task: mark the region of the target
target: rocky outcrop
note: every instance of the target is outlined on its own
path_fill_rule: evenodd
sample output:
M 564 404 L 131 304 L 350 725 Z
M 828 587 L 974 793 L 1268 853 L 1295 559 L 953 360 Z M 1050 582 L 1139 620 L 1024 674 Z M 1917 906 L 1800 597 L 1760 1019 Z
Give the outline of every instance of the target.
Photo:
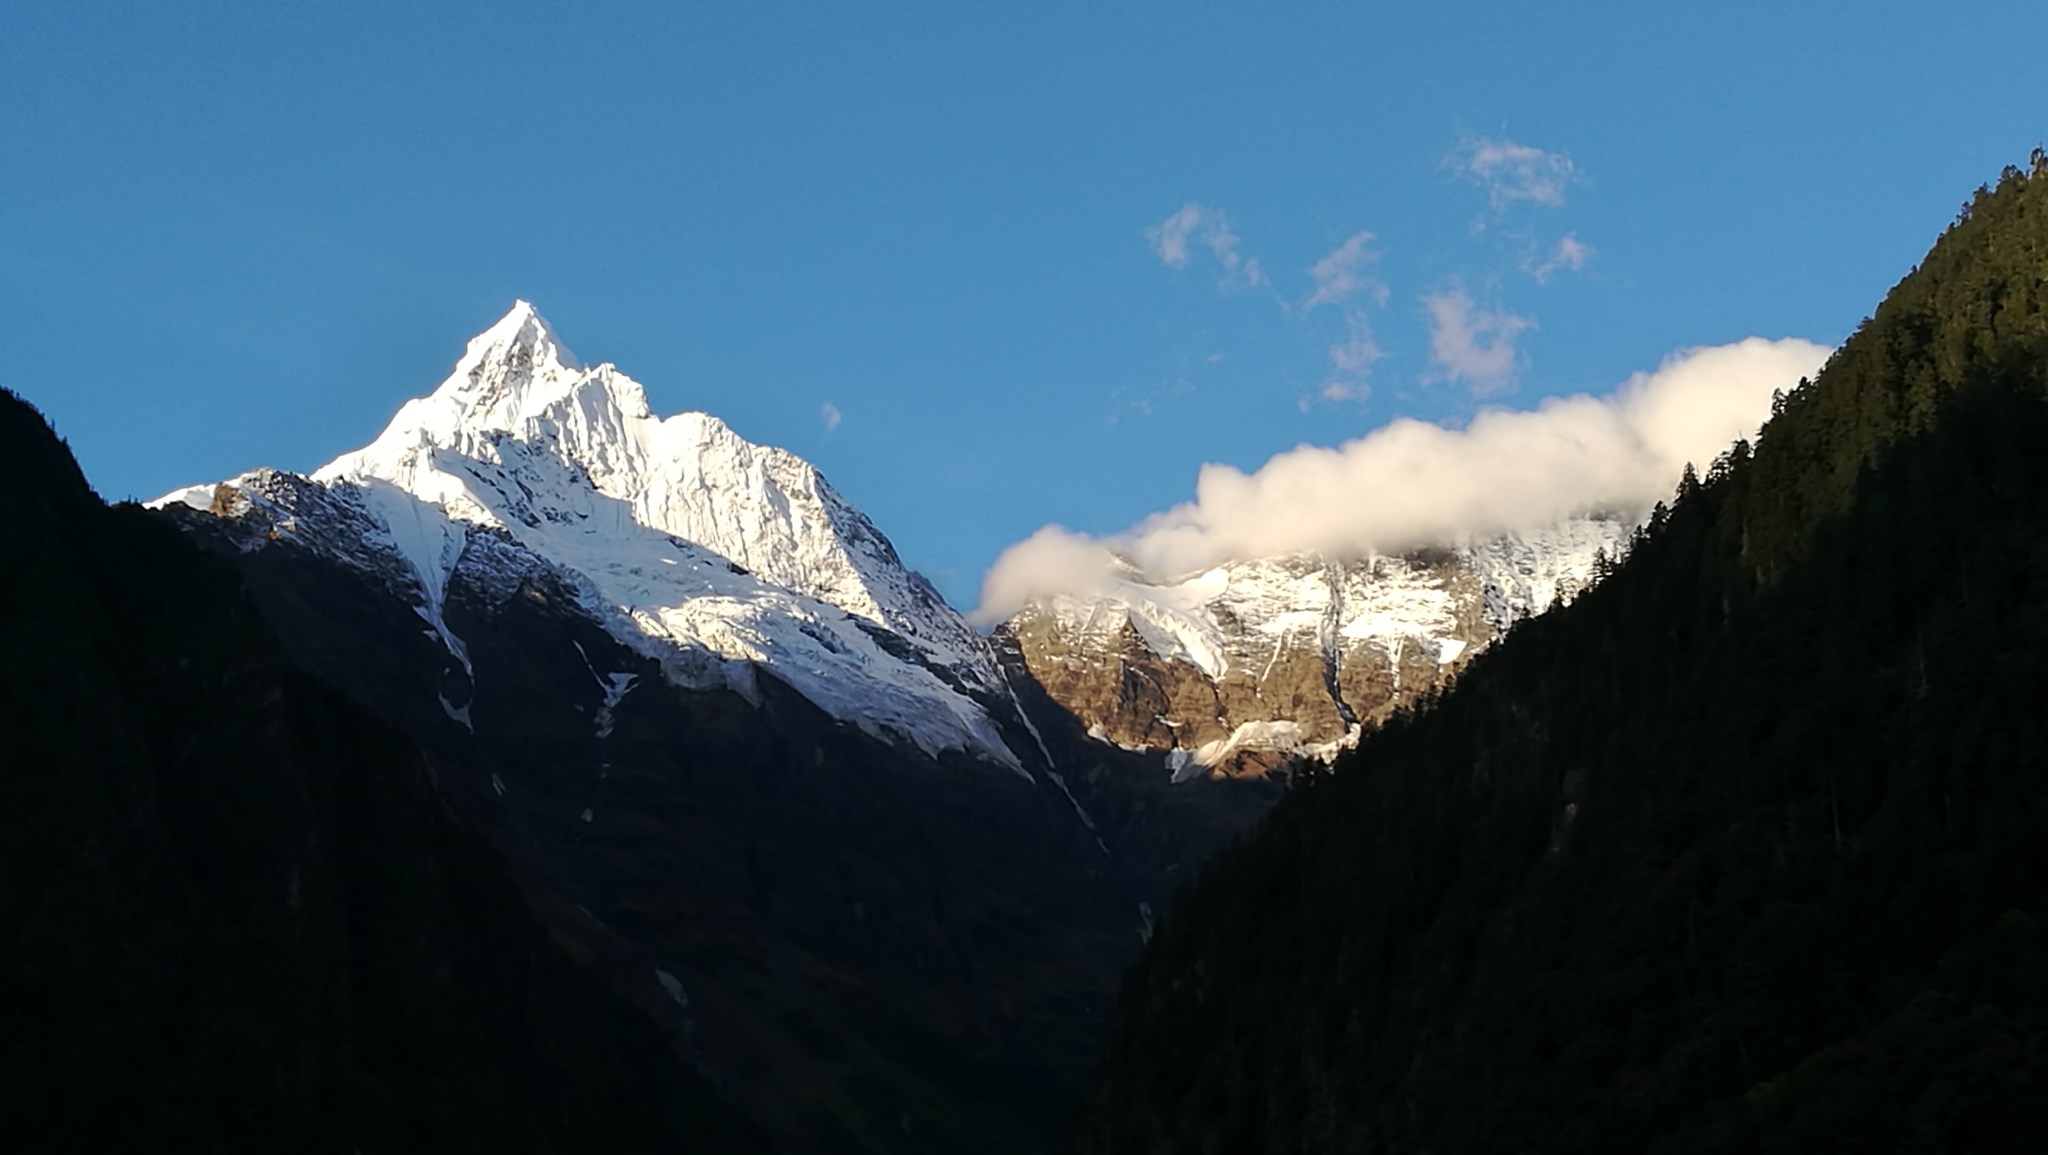
M 1092 597 L 1062 596 L 1035 601 L 997 630 L 1014 662 L 1099 740 L 1128 748 L 1166 751 L 1175 775 L 1263 773 L 1297 756 L 1327 757 L 1444 680 L 1518 621 L 1576 593 L 1590 578 L 1598 552 L 1615 553 L 1626 541 L 1633 519 L 1612 515 L 1573 519 L 1538 533 L 1351 560 L 1310 554 L 1229 563 L 1173 582 L 1156 582 L 1127 564 Z

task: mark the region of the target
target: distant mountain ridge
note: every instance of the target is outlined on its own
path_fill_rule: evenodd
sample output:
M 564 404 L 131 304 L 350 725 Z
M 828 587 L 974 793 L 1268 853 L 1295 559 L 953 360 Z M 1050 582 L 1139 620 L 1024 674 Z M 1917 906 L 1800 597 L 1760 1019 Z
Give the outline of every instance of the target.
M 191 506 L 240 524 L 247 545 L 283 536 L 403 590 L 449 655 L 443 709 L 462 724 L 477 672 L 443 608 L 455 572 L 499 589 L 543 579 L 558 585 L 626 647 L 656 661 L 672 684 L 758 695 L 754 680 L 765 670 L 842 720 L 929 754 L 960 749 L 1020 771 L 1050 759 L 1012 684 L 1028 677 L 1102 742 L 1159 755 L 1170 775 L 1271 770 L 1296 757 L 1329 758 L 1394 709 L 1425 692 L 1513 625 L 1584 585 L 1597 552 L 1617 553 L 1633 524 L 1619 515 L 1573 519 L 1540 531 L 1389 556 L 1340 559 L 1309 555 L 1240 560 L 1173 582 L 1157 582 L 1127 566 L 1108 591 L 1033 602 L 1004 625 L 994 647 L 900 560 L 886 537 L 801 457 L 748 442 L 705 412 L 655 418 L 641 385 L 609 363 L 584 367 L 529 302 L 522 301 L 470 342 L 451 373 L 430 395 L 407 402 L 375 440 L 304 477 L 267 469 L 168 493 L 150 504 Z M 636 674 L 590 670 L 620 698 L 634 690 Z
M 1230 562 L 1173 582 L 1158 582 L 1124 562 L 1104 588 L 1085 594 L 1036 599 L 1001 626 L 1031 677 L 1101 740 L 1129 748 L 1163 751 L 1174 776 L 1268 771 L 1298 756 L 1327 760 L 1396 710 L 1428 692 L 1515 625 L 1573 596 L 1591 580 L 1598 556 L 1618 557 L 1638 521 L 1617 513 L 1571 519 L 1545 529 L 1399 554 L 1347 560 L 1313 553 Z
M 621 642 L 659 662 L 666 677 L 682 687 L 725 686 L 751 696 L 757 669 L 767 668 L 828 711 L 876 735 L 906 741 L 929 754 L 959 748 L 1021 770 L 1013 744 L 1022 716 L 987 643 L 923 579 L 902 565 L 889 541 L 808 463 L 782 450 L 754 446 L 708 413 L 655 418 L 641 386 L 610 364 L 582 367 L 531 305 L 522 301 L 470 343 L 448 378 L 430 395 L 406 403 L 376 440 L 301 479 L 269 469 L 173 492 L 150 504 L 181 504 L 251 523 L 257 533 L 287 536 L 412 588 L 417 612 L 466 675 L 474 676 L 464 640 L 449 628 L 442 606 L 452 574 L 465 567 L 502 583 L 545 569 L 559 575 L 581 604 Z

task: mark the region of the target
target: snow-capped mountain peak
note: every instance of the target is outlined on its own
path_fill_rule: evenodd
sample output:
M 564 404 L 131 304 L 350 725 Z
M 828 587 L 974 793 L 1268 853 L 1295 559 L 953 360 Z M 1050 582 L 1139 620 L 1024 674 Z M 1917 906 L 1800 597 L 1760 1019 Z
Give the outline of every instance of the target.
M 887 539 L 807 462 L 784 450 L 754 445 L 709 413 L 655 417 L 643 387 L 608 362 L 584 368 L 531 305 L 523 301 L 469 343 L 453 371 L 431 394 L 407 402 L 376 440 L 312 473 L 311 481 L 347 498 L 387 529 L 389 547 L 413 571 L 424 617 L 460 658 L 465 648 L 447 624 L 443 603 L 476 529 L 500 534 L 584 584 L 586 607 L 623 640 L 662 660 L 675 681 L 696 685 L 715 675 L 744 690 L 753 673 L 728 664 L 763 665 L 833 713 L 932 750 L 963 746 L 1017 764 L 986 714 L 991 701 L 1014 705 L 988 645 L 921 578 L 905 569 Z M 211 487 L 197 487 L 165 498 L 205 508 L 212 504 Z
M 515 301 L 506 314 L 467 343 L 465 354 L 457 363 L 457 374 L 462 374 L 485 362 L 509 360 L 513 350 L 523 350 L 527 358 L 573 370 L 582 367 L 572 353 L 560 343 L 553 329 L 531 302 L 522 299 Z
M 375 473 L 413 448 L 428 447 L 463 450 L 489 435 L 519 431 L 571 397 L 582 386 L 599 375 L 619 377 L 628 388 L 607 389 L 609 403 L 646 414 L 645 392 L 613 372 L 586 371 L 531 304 L 521 299 L 497 322 L 470 340 L 450 375 L 429 395 L 406 402 L 375 441 L 360 450 L 345 455 L 315 473 L 316 479 L 337 478 L 364 472 Z

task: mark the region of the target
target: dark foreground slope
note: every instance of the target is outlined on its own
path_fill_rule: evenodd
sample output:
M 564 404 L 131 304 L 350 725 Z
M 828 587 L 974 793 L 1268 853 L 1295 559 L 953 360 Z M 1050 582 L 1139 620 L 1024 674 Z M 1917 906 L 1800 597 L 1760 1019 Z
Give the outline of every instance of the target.
M 286 664 L 228 564 L 202 554 L 155 514 L 101 505 L 39 415 L 11 394 L 0 393 L 0 486 L 10 505 L 0 524 L 0 934 L 0 1144 L 11 1150 L 533 1150 L 748 1151 L 756 1148 L 652 1025 L 589 977 L 535 920 L 494 853 L 441 806 L 431 760 Z
M 934 758 L 825 713 L 763 664 L 752 669 L 752 689 L 679 687 L 592 613 L 592 596 L 571 574 L 472 525 L 438 604 L 463 654 L 423 627 L 415 572 L 390 551 L 331 548 L 375 532 L 323 502 L 321 487 L 279 475 L 262 501 L 217 489 L 212 513 L 177 505 L 156 515 L 234 568 L 288 657 L 427 753 L 437 770 L 437 797 L 505 856 L 545 926 L 581 951 L 618 993 L 683 1042 L 693 1063 L 785 1150 L 823 1155 L 1043 1155 L 1069 1138 L 1105 1034 L 1119 979 L 1138 952 L 1150 914 L 1207 849 L 1261 815 L 1278 790 L 1258 782 L 1171 783 L 1160 762 L 1097 742 L 1024 679 L 1017 683 L 1038 722 L 1008 737 L 1032 762 L 1030 775 L 953 751 Z
M 1090 1152 L 1375 1152 L 2040 1151 L 2048 1141 L 2048 459 L 2048 177 L 2038 159 L 1980 196 L 1813 383 L 1787 397 L 1753 451 L 1741 445 L 1657 519 L 1614 574 L 1567 610 L 1536 620 L 1479 661 L 1442 700 L 1372 737 L 1333 773 L 1286 798 L 1254 839 L 1215 858 L 1176 903 L 1128 985 L 1087 1143 Z

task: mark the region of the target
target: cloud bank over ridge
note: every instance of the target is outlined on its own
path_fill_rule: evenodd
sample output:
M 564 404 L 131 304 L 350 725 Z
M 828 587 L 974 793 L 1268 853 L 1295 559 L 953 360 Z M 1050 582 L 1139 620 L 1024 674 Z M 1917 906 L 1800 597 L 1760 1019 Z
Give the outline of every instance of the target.
M 1731 344 L 1682 350 L 1602 396 L 1580 394 L 1546 399 L 1532 410 L 1484 409 L 1461 429 L 1402 418 L 1335 448 L 1305 445 L 1276 455 L 1252 474 L 1218 463 L 1200 469 L 1194 500 L 1151 516 L 1123 533 L 1099 540 L 1049 525 L 1001 554 L 985 579 L 974 621 L 985 626 L 1005 619 L 1034 597 L 1088 592 L 1108 578 L 1112 548 L 1158 579 L 1194 572 L 1234 558 L 1264 557 L 1309 550 L 1345 554 L 1396 551 L 1471 537 L 1533 529 L 1589 508 L 1618 508 L 1640 513 L 1671 495 L 1687 462 L 1702 467 L 1739 437 L 1752 436 L 1769 414 L 1772 393 L 1817 372 L 1831 350 L 1805 340 L 1751 338 Z

